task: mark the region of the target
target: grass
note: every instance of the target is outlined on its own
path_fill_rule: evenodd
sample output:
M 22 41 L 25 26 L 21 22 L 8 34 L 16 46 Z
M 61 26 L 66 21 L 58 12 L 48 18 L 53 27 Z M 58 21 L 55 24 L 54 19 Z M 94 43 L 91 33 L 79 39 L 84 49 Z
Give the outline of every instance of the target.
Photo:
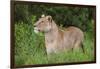
M 92 37 L 89 33 L 85 33 L 85 38 L 84 43 L 85 55 L 84 52 L 83 54 L 81 50 L 77 51 L 63 52 L 57 54 L 53 54 L 49 56 L 49 59 L 47 58 L 45 46 L 44 41 L 44 35 L 40 33 L 38 34 L 36 34 L 34 33 L 32 25 L 26 24 L 25 25 L 22 21 L 21 23 L 16 23 L 15 26 L 15 62 L 16 66 L 27 65 L 43 64 L 47 64 L 60 63 L 65 63 L 78 62 L 89 61 L 93 61 L 94 59 L 94 44 L 93 40 L 94 42 L 93 35 Z

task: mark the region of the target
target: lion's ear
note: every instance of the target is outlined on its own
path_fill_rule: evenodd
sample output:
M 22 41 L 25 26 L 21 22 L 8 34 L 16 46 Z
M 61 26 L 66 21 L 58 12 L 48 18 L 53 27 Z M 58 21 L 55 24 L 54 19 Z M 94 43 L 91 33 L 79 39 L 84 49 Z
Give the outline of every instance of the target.
M 52 22 L 52 17 L 51 16 L 47 16 L 48 21 Z
M 42 18 L 46 16 L 44 15 L 43 13 L 41 16 Z

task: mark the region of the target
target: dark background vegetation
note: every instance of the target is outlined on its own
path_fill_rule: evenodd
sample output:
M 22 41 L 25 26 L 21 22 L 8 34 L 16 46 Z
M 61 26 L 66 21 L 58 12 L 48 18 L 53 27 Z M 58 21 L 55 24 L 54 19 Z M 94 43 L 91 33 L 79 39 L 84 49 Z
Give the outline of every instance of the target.
M 58 25 L 67 26 L 73 25 L 81 28 L 85 31 L 89 29 L 92 29 L 90 28 L 92 24 L 87 22 L 90 22 L 95 19 L 92 17 L 95 17 L 95 8 L 79 7 L 75 6 L 77 7 L 72 6 L 68 7 L 70 6 L 56 6 L 48 4 L 46 5 L 37 4 L 39 5 L 34 4 L 36 5 L 30 4 L 32 5 L 28 5 L 22 4 L 24 5 L 17 4 L 15 8 L 15 15 L 16 13 L 15 20 L 16 22 L 23 21 L 25 23 L 32 24 L 32 16 L 36 16 L 36 20 L 38 20 L 38 18 L 40 18 L 42 14 L 49 15 L 51 15 Z
M 49 4 L 19 4 L 15 4 L 14 11 L 14 15 L 15 33 L 15 64 L 18 66 L 22 65 L 39 64 L 59 63 L 68 62 L 76 62 L 89 61 L 93 61 L 94 59 L 94 35 L 95 33 L 94 28 L 95 22 L 94 24 L 95 12 L 95 8 L 93 7 L 86 7 L 80 6 L 82 7 L 76 6 L 70 6 L 60 5 L 60 6 Z M 53 19 L 56 23 L 58 26 L 62 27 L 75 26 L 83 30 L 83 31 L 85 35 L 84 46 L 86 53 L 86 54 L 81 53 L 83 52 L 79 52 L 61 53 L 57 54 L 52 56 L 48 61 L 45 48 L 44 39 L 44 35 L 40 33 L 39 34 L 35 34 L 33 24 L 40 18 L 42 14 L 49 15 L 51 15 Z

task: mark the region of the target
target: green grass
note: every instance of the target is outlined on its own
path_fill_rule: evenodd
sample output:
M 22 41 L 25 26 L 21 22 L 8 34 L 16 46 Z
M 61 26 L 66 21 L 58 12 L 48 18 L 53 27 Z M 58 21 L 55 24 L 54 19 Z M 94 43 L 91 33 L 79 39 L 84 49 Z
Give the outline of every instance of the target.
M 15 26 L 15 62 L 16 66 L 27 65 L 41 64 L 62 63 L 80 62 L 87 61 L 93 61 L 94 59 L 94 44 L 93 40 L 94 42 L 93 36 L 90 35 L 92 34 L 86 33 L 85 34 L 85 38 L 84 43 L 85 55 L 81 50 L 77 51 L 63 52 L 57 54 L 53 54 L 48 57 L 50 58 L 47 58 L 45 46 L 44 41 L 44 35 L 40 33 L 38 34 L 36 34 L 34 33 L 32 25 L 26 24 L 25 25 L 22 21 L 21 23 L 16 23 Z

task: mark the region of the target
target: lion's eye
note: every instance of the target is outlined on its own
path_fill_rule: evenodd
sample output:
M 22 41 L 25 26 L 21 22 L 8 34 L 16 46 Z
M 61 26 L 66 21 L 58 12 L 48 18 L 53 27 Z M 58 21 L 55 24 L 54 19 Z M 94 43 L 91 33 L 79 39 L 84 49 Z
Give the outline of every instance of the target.
M 44 21 L 41 21 L 42 24 Z

